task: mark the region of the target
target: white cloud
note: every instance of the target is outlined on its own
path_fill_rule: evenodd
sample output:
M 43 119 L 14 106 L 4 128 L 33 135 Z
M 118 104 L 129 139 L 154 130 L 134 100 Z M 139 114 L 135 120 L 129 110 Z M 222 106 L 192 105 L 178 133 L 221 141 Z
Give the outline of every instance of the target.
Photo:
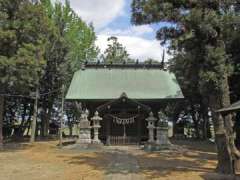
M 106 35 L 112 36 L 110 35 L 119 36 L 139 36 L 148 34 L 153 33 L 154 33 L 154 32 L 153 28 L 149 25 L 142 25 L 140 26 L 131 26 L 125 29 L 114 29 L 114 30 L 110 28 L 106 28 L 102 30 L 99 34 Z
M 153 29 L 150 25 L 134 26 L 130 26 L 126 28 L 113 29 L 107 26 L 110 23 L 114 21 L 117 17 L 126 15 L 127 14 L 124 10 L 124 6 L 125 6 L 128 0 L 70 0 L 71 6 L 75 11 L 81 18 L 89 23 L 92 22 L 97 32 L 102 29 L 104 29 L 98 33 L 98 38 L 96 44 L 100 47 L 102 54 L 107 46 L 107 38 L 110 36 L 118 36 L 119 42 L 125 46 L 128 52 L 132 58 L 141 60 L 142 61 L 148 58 L 152 58 L 157 60 L 161 60 L 162 58 L 163 47 L 161 47 L 159 41 L 147 39 L 143 38 L 154 33 L 155 33 Z M 63 2 L 66 0 L 51 0 L 54 1 L 59 1 Z M 166 54 L 166 60 L 170 57 Z
M 94 26 L 97 30 L 105 26 L 114 20 L 115 18 L 120 16 L 124 14 L 124 9 L 125 1 L 123 0 L 74 0 L 70 0 L 71 7 L 75 10 L 75 11 L 81 18 L 89 23 L 92 22 Z M 59 1 L 63 2 L 66 0 L 61 0 Z M 54 1 L 58 1 L 56 0 L 51 0 Z
M 138 59 L 141 61 L 143 61 L 149 58 L 152 58 L 156 60 L 160 61 L 162 60 L 162 56 L 163 50 L 164 48 L 160 46 L 160 42 L 156 40 L 150 40 L 139 37 L 133 36 L 117 36 L 120 43 L 124 45 L 129 53 L 131 58 Z M 107 47 L 108 42 L 107 41 L 108 35 L 101 35 L 103 34 L 99 35 L 98 36 L 96 44 L 100 48 L 102 53 L 104 52 L 104 51 Z M 169 60 L 169 56 L 167 53 L 165 57 L 166 58 L 166 62 L 168 58 Z

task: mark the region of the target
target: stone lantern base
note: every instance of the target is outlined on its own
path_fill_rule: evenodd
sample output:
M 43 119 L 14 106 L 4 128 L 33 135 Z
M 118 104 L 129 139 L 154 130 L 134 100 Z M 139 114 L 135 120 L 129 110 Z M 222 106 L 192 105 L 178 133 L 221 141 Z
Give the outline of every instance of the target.
M 156 132 L 157 130 L 156 137 L 156 141 L 152 142 L 147 142 L 144 146 L 144 150 L 149 151 L 158 151 L 171 149 L 171 144 L 168 138 L 168 127 L 166 126 L 158 126 L 160 127 L 156 127 Z
M 79 137 L 76 142 L 76 143 L 81 144 L 90 144 L 91 142 L 91 133 L 90 128 L 85 128 L 87 129 L 80 129 Z
M 104 144 L 99 140 L 92 140 L 92 143 L 95 144 Z
M 161 126 L 156 128 L 157 130 L 156 144 L 160 145 L 167 146 L 170 144 L 168 136 L 168 127 L 166 126 Z
M 76 142 L 78 144 L 91 144 L 92 140 L 91 142 L 91 129 L 90 122 L 88 121 L 80 121 L 79 126 L 79 136 Z
M 93 138 L 92 143 L 92 144 L 101 145 L 103 146 L 103 143 L 99 140 L 94 140 Z
M 171 143 L 167 144 L 161 144 L 161 145 L 156 143 L 156 142 L 152 143 L 146 143 L 143 148 L 145 151 L 156 151 L 167 150 L 171 149 L 172 145 Z
M 80 151 L 87 151 L 87 152 L 89 151 L 98 152 L 103 150 L 104 148 L 104 146 L 100 144 L 96 144 L 90 143 L 91 144 L 85 143 L 76 143 L 76 144 L 65 146 L 67 147 L 63 147 L 66 149 Z

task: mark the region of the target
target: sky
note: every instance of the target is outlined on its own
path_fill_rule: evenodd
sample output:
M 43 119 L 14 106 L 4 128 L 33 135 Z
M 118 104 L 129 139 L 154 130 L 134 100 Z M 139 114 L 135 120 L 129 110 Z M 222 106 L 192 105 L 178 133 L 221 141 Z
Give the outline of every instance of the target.
M 125 46 L 131 58 L 138 59 L 141 61 L 143 61 L 149 58 L 152 58 L 159 61 L 162 59 L 163 47 L 160 46 L 160 42 L 156 40 L 155 36 L 159 25 L 147 25 L 135 26 L 131 24 L 131 0 L 70 0 L 71 6 L 75 11 L 82 19 L 88 23 L 92 23 L 95 29 L 97 35 L 97 39 L 96 44 L 100 49 L 102 54 L 106 48 L 108 43 L 106 39 L 110 36 L 116 36 L 119 42 Z M 170 56 L 166 55 L 166 60 Z

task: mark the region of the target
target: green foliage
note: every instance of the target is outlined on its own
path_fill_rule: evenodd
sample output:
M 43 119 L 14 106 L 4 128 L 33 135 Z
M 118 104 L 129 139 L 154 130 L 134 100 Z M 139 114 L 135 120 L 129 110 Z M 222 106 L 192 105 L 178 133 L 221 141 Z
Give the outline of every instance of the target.
M 54 104 L 57 104 L 57 98 L 61 93 L 60 89 L 64 83 L 67 87 L 70 82 L 74 72 L 80 68 L 83 61 L 88 60 L 94 60 L 97 56 L 99 50 L 95 47 L 95 41 L 96 37 L 92 26 L 87 24 L 71 9 L 68 1 L 63 5 L 57 1 L 53 6 L 50 0 L 33 1 L 25 0 L 0 0 L 0 94 L 23 94 L 29 97 L 32 92 L 36 92 L 36 88 L 39 89 L 41 95 L 39 101 L 39 107 L 41 107 L 43 116 L 41 124 L 43 129 L 44 127 L 47 133 L 48 121 L 50 119 Z M 22 104 L 17 104 L 17 100 L 13 98 L 5 98 L 5 102 L 6 106 L 13 103 L 17 106 L 25 106 L 30 103 L 30 107 L 25 108 L 32 108 L 32 101 L 28 99 Z M 16 115 L 6 108 L 5 111 L 6 113 L 5 118 L 11 114 L 11 119 Z M 29 111 L 29 116 L 31 119 L 32 110 Z M 21 113 L 17 108 L 13 109 Z M 0 115 L 4 110 L 0 109 Z
M 91 25 L 89 26 L 84 22 L 81 19 L 76 13 L 72 10 L 68 1 L 63 5 L 57 1 L 53 6 L 49 0 L 42 1 L 44 8 L 48 15 L 51 21 L 55 28 L 54 34 L 52 34 L 47 53 L 46 54 L 46 58 L 49 64 L 49 68 L 46 72 L 46 76 L 51 76 L 44 79 L 51 79 L 51 82 L 57 83 L 58 88 L 60 88 L 61 84 L 66 82 L 70 82 L 74 72 L 81 68 L 81 63 L 87 60 L 94 60 L 98 54 L 98 50 L 95 45 L 95 41 L 96 37 L 93 29 Z M 53 81 L 57 79 L 59 81 Z
M 134 60 L 130 59 L 126 49 L 123 45 L 119 43 L 117 37 L 116 37 L 113 36 L 108 38 L 108 43 L 109 41 L 108 47 L 105 51 L 103 57 L 103 61 L 106 63 L 124 63 L 134 62 Z
M 142 0 L 134 0 L 132 4 L 133 13 L 132 22 L 136 24 L 140 24 L 158 22 L 172 22 L 173 26 L 164 27 L 159 30 L 157 34 L 157 37 L 164 42 L 168 42 L 175 55 L 175 57 L 170 63 L 173 69 L 179 69 L 179 72 L 184 80 L 194 83 L 193 79 L 198 80 L 200 90 L 206 90 L 210 86 L 212 91 L 220 91 L 224 76 L 230 76 L 232 72 L 232 65 L 229 60 L 230 60 L 226 50 L 226 40 L 223 36 L 227 28 L 226 22 L 231 22 L 228 19 L 231 13 L 231 19 L 234 19 L 232 14 L 234 6 L 229 5 L 234 1 L 191 1 L 187 0 L 177 1 L 164 1 L 150 0 L 146 1 Z M 194 77 L 192 80 L 191 76 Z
M 239 2 L 236 0 L 213 0 L 209 1 L 185 0 L 133 0 L 132 7 L 133 12 L 132 17 L 132 22 L 136 24 L 141 24 L 161 22 L 170 22 L 173 26 L 166 26 L 159 29 L 156 37 L 164 43 L 168 43 L 171 49 L 174 54 L 174 58 L 170 61 L 170 69 L 175 72 L 182 86 L 183 92 L 186 97 L 190 102 L 190 105 L 199 104 L 202 112 L 206 112 L 203 115 L 207 118 L 207 108 L 211 107 L 215 133 L 222 136 L 215 136 L 218 150 L 218 158 L 219 162 L 217 170 L 222 173 L 228 173 L 230 174 L 234 172 L 234 168 L 232 165 L 233 158 L 238 163 L 235 157 L 239 157 L 239 153 L 234 144 L 232 121 L 230 115 L 223 118 L 219 118 L 219 114 L 214 111 L 230 105 L 230 96 L 228 78 L 238 71 L 236 67 L 238 63 L 236 60 L 239 55 L 239 51 L 235 44 L 238 40 L 240 15 L 239 17 Z M 222 151 L 223 145 L 231 151 Z M 240 78 L 235 76 L 232 80 L 233 82 Z M 222 137 L 227 137 L 227 141 Z
M 12 91 L 16 91 L 16 89 L 23 91 L 28 91 L 36 85 L 37 76 L 39 77 L 46 62 L 44 58 L 45 46 L 46 42 L 48 41 L 47 37 L 47 33 L 50 31 L 47 16 L 45 15 L 41 6 L 37 4 L 33 4 L 27 0 L 11 1 L 4 0 L 0 0 L 0 65 L 0 80 L 1 88 L 2 92 L 6 91 L 7 89 L 11 88 Z

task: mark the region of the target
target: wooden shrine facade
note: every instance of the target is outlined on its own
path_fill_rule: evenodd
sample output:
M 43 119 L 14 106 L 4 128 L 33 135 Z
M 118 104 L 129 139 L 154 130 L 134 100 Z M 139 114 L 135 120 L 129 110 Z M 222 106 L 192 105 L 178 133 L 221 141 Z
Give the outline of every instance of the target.
M 160 64 L 101 64 L 97 63 L 95 64 L 87 64 L 80 70 L 75 73 L 67 94 L 66 99 L 70 101 L 74 101 L 81 102 L 83 109 L 88 109 L 88 116 L 90 120 L 94 115 L 97 112 L 102 119 L 99 127 L 99 138 L 103 143 L 108 145 L 123 144 L 140 144 L 140 143 L 148 140 L 148 131 L 146 118 L 148 118 L 150 112 L 153 112 L 154 116 L 158 117 L 158 112 L 166 107 L 168 103 L 174 102 L 183 98 L 181 90 L 176 80 L 175 76 L 167 71 L 163 70 Z M 91 135 L 94 136 L 93 129 Z

